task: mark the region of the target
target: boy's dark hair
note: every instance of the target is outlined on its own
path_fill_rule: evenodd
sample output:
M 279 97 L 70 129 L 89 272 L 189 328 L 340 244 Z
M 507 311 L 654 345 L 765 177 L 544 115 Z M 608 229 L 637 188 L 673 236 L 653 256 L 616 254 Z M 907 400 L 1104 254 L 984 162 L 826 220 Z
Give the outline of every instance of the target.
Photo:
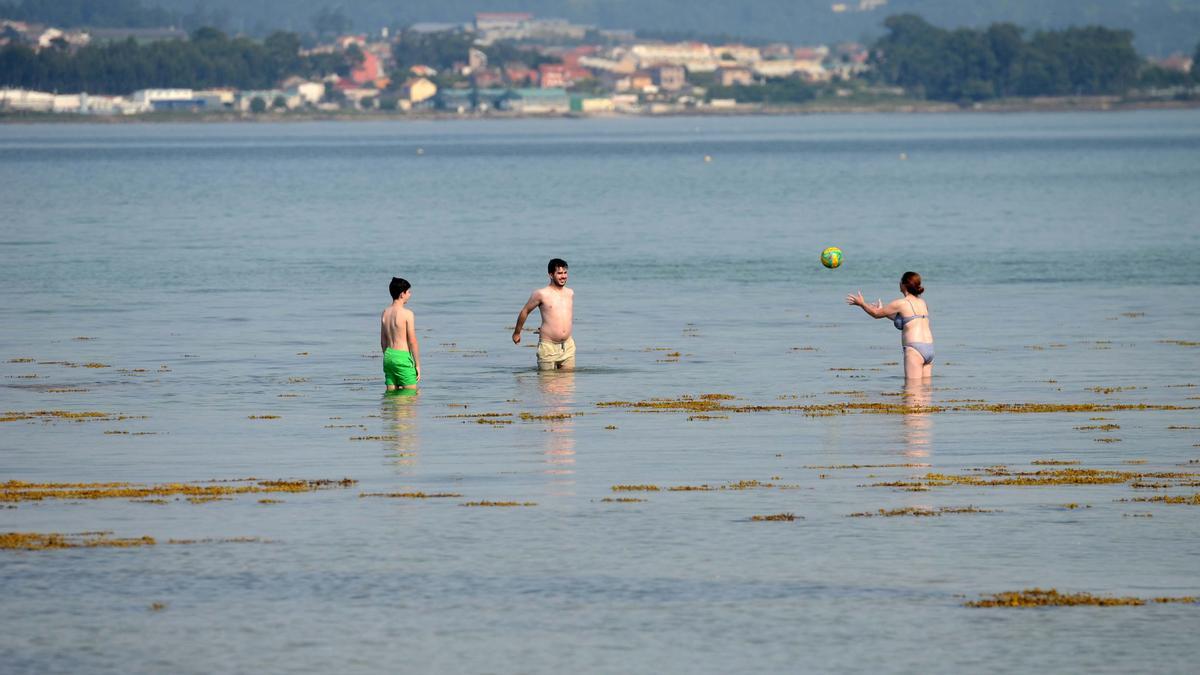
M 393 300 L 398 299 L 400 295 L 411 288 L 411 284 L 403 278 L 393 277 L 389 286 L 389 291 Z
M 558 268 L 568 269 L 568 265 L 566 261 L 559 258 L 554 258 L 549 261 L 547 268 L 548 274 L 554 274 Z

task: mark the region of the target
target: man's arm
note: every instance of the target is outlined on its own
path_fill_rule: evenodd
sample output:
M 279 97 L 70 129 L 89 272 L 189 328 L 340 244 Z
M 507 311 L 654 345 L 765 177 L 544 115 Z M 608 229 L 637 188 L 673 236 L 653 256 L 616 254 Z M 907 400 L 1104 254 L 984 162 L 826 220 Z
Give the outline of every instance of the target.
M 419 383 L 421 376 L 421 370 L 419 348 L 419 344 L 415 329 L 415 314 L 409 310 L 405 319 L 407 324 L 406 331 L 409 351 L 413 360 L 414 366 L 417 373 L 417 380 Z
M 388 346 L 388 339 L 385 320 L 381 314 L 380 327 L 380 337 L 381 351 L 385 352 Z
M 539 292 L 535 291 L 529 299 L 518 315 L 514 331 L 512 337 L 514 344 L 519 344 L 521 340 L 521 332 L 526 321 L 530 313 L 541 304 L 541 298 Z

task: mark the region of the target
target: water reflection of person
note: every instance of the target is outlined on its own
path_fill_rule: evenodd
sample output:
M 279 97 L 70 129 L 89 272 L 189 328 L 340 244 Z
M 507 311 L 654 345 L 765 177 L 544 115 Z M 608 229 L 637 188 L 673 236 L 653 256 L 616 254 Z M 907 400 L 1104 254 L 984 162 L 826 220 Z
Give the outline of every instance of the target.
M 538 414 L 550 415 L 568 415 L 560 419 L 546 419 L 546 446 L 544 456 L 547 466 L 543 474 L 563 477 L 554 483 L 561 486 L 573 486 L 575 481 L 567 477 L 574 475 L 575 455 L 574 421 L 573 417 L 575 397 L 575 371 L 567 369 L 562 369 L 555 371 L 541 371 L 537 378 L 541 402 L 541 410 Z
M 398 389 L 387 393 L 382 399 L 381 408 L 381 416 L 392 437 L 390 456 L 398 467 L 410 468 L 416 465 L 419 454 L 419 442 L 417 406 L 419 401 L 416 389 Z
M 931 413 L 927 411 L 932 397 L 932 384 L 927 380 L 906 380 L 904 391 L 904 400 L 908 411 L 903 415 L 904 433 L 906 446 L 905 455 L 909 457 L 920 458 L 930 457 L 932 450 L 932 434 L 933 422 Z

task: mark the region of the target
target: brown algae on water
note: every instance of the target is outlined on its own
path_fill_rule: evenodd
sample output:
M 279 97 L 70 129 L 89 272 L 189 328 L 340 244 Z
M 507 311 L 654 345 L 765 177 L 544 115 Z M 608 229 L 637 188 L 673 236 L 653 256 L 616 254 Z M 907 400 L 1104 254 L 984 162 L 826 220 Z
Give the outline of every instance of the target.
M 1147 599 L 1132 597 L 1117 597 L 1099 596 L 1084 592 L 1076 593 L 1061 593 L 1055 589 L 1032 588 L 1020 591 L 1004 592 L 986 596 L 981 600 L 964 603 L 966 607 L 981 608 L 1006 607 L 1018 608 L 1080 606 L 1141 606 L 1149 603 L 1197 603 L 1196 598 L 1191 596 L 1177 597 L 1158 597 Z
M 109 547 L 122 548 L 144 546 L 151 546 L 157 543 L 154 538 L 146 536 L 138 538 L 113 538 L 109 532 L 72 534 L 24 532 L 0 533 L 0 549 L 33 551 L 51 549 Z
M 348 488 L 358 483 L 354 480 L 346 478 L 339 480 L 264 480 L 250 479 L 230 481 L 218 485 L 216 480 L 203 483 L 172 483 L 149 485 L 122 482 L 100 483 L 35 483 L 11 480 L 0 484 L 0 502 L 11 502 L 40 501 L 49 499 L 88 500 L 117 498 L 136 499 L 161 498 L 171 496 L 182 496 L 190 499 L 219 498 L 248 493 L 298 493 L 325 489 Z
M 632 498 L 628 497 L 616 498 L 607 497 L 600 500 L 603 503 L 641 503 L 646 502 L 649 500 L 638 498 Z
M 464 496 L 459 493 L 428 493 L 417 491 L 412 492 L 376 493 L 360 493 L 359 498 L 373 497 L 416 499 L 458 498 Z
M 661 491 L 676 492 L 699 492 L 734 491 L 758 489 L 779 489 L 784 490 L 799 489 L 800 485 L 788 484 L 781 484 L 756 480 L 742 480 L 738 481 L 732 481 L 722 485 L 701 484 L 697 485 L 680 485 L 663 488 L 657 485 L 647 484 L 612 485 L 611 490 L 615 492 L 657 492 Z
M 889 468 L 929 468 L 931 465 L 927 463 L 900 463 L 896 464 L 865 464 L 861 465 L 855 464 L 831 465 L 806 465 L 802 468 L 809 469 L 829 470 L 848 469 Z
M 822 416 L 842 414 L 890 414 L 905 415 L 953 412 L 987 412 L 1001 414 L 1100 413 L 1122 411 L 1171 411 L 1194 410 L 1198 407 L 1140 403 L 1081 403 L 1071 404 L 1049 403 L 1006 403 L 964 402 L 951 405 L 911 405 L 904 403 L 856 401 L 847 401 L 823 404 L 753 405 L 743 404 L 731 404 L 724 402 L 736 398 L 731 395 L 705 394 L 699 396 L 685 395 L 675 398 L 657 398 L 638 401 L 602 401 L 595 404 L 599 407 L 617 407 L 643 412 L 728 413 L 775 412 L 796 412 L 813 416 Z
M 59 410 L 39 410 L 37 411 L 7 411 L 0 414 L 0 422 L 5 422 L 29 420 L 53 421 L 57 420 L 78 421 L 122 421 L 128 419 L 142 419 L 123 415 L 94 411 L 85 411 L 79 412 Z
M 1161 495 L 1150 497 L 1135 498 L 1128 501 L 1139 502 L 1159 502 L 1169 504 L 1182 504 L 1187 505 L 1200 506 L 1200 493 L 1189 495 Z
M 755 522 L 789 522 L 797 520 L 798 517 L 793 513 L 789 512 L 774 514 L 766 515 L 755 515 L 751 516 L 750 521 Z
M 971 474 L 928 473 L 914 480 L 876 483 L 870 487 L 927 488 L 957 485 L 978 486 L 1026 486 L 1123 484 L 1145 479 L 1165 479 L 1176 481 L 1200 478 L 1200 474 L 1181 472 L 1138 472 L 1098 469 L 1069 468 L 1065 469 L 1048 469 L 1033 471 L 1011 471 L 1004 467 L 988 467 Z
M 526 507 L 537 506 L 536 502 L 497 501 L 489 501 L 486 500 L 482 501 L 467 502 L 460 505 L 462 506 L 469 507 Z
M 559 421 L 568 420 L 580 414 L 581 413 L 556 413 L 538 414 L 527 412 L 521 412 L 518 417 L 525 421 Z
M 929 517 L 947 514 L 980 513 L 994 513 L 994 510 L 980 508 L 972 506 L 964 507 L 905 507 L 893 509 L 879 509 L 873 512 L 863 512 L 851 513 L 846 517 L 902 517 L 906 516 L 919 517 Z

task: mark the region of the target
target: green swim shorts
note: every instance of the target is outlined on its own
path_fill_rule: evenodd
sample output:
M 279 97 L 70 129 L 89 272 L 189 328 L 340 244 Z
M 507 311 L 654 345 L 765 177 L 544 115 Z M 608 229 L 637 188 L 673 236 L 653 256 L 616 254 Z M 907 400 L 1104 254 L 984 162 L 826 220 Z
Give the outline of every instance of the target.
M 386 385 L 400 387 L 416 385 L 417 379 L 417 372 L 410 352 L 388 348 L 384 351 L 383 360 L 383 367 Z

